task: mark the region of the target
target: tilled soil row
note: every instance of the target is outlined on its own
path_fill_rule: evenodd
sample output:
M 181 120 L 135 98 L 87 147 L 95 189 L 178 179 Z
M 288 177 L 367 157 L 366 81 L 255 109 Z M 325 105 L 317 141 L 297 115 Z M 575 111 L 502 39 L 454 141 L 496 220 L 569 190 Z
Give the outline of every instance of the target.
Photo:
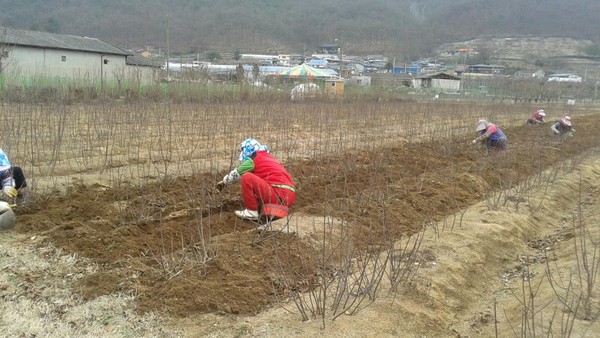
M 179 177 L 158 183 L 112 189 L 98 185 L 79 185 L 58 196 L 34 196 L 35 203 L 18 211 L 18 232 L 45 238 L 40 245 L 51 244 L 65 252 L 87 257 L 98 265 L 98 272 L 73 281 L 73 286 L 86 300 L 115 292 L 135 293 L 141 311 L 162 311 L 183 317 L 192 313 L 218 312 L 252 314 L 289 295 L 290 291 L 302 291 L 311 287 L 312 278 L 329 267 L 319 266 L 318 252 L 310 240 L 286 232 L 274 233 L 268 236 L 256 229 L 256 224 L 236 219 L 231 212 L 243 206 L 238 188 L 219 193 L 212 189 L 220 173 Z M 400 146 L 354 151 L 317 160 L 292 160 L 285 163 L 298 183 L 298 200 L 291 213 L 340 218 L 352 225 L 353 243 L 360 248 L 418 233 L 426 223 L 437 221 L 499 191 L 509 189 L 559 162 L 575 161 L 598 147 L 599 136 L 595 127 L 600 121 L 599 115 L 576 118 L 576 136 L 571 139 L 560 139 L 548 133 L 548 126 L 506 128 L 511 145 L 505 154 L 488 153 L 470 143 L 471 137 L 461 136 L 441 142 L 406 143 Z

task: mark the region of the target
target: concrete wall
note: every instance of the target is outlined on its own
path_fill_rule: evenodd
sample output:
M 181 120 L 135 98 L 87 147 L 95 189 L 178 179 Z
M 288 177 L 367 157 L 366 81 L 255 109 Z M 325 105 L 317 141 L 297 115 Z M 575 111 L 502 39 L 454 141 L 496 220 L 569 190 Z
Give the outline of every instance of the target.
M 5 63 L 5 74 L 8 76 L 15 75 L 29 78 L 32 77 L 58 77 L 70 79 L 84 79 L 95 81 L 102 79 L 110 81 L 115 79 L 115 71 L 122 70 L 125 68 L 126 55 L 103 55 L 98 53 L 75 51 L 49 49 L 15 46 L 10 49 L 8 58 L 2 61 Z M 102 61 L 108 60 L 107 65 Z
M 143 66 L 137 66 L 127 65 L 125 69 L 126 69 L 125 80 L 129 83 L 130 87 L 135 87 L 141 85 L 145 85 L 159 82 L 162 71 L 160 68 L 151 67 Z
M 460 88 L 460 81 L 458 80 L 442 79 L 432 79 L 431 85 L 432 87 L 433 88 L 458 91 Z
M 98 84 L 103 80 L 105 84 L 120 85 L 127 83 L 145 84 L 157 81 L 159 69 L 151 67 L 126 66 L 126 55 L 105 54 L 90 52 L 62 50 L 16 46 L 10 49 L 8 58 L 3 59 L 4 79 L 7 83 L 17 81 L 27 81 L 31 82 L 52 79 L 70 80 L 77 83 Z
M 367 76 L 352 76 L 351 78 L 347 80 L 349 84 L 357 85 L 362 86 L 370 86 L 371 84 L 371 77 Z
M 440 89 L 450 91 L 460 91 L 460 80 L 442 79 L 429 79 L 417 78 L 419 79 L 414 79 L 413 84 L 413 88 L 419 88 Z

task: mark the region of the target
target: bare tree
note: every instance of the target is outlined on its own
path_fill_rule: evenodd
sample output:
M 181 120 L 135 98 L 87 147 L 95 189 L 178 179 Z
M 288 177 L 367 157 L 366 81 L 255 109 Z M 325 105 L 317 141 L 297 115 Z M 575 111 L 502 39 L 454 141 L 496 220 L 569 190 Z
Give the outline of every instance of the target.
M 12 47 L 7 38 L 7 28 L 1 28 L 0 31 L 0 90 L 2 89 L 3 83 L 4 70 L 7 68 L 8 64 L 9 53 Z

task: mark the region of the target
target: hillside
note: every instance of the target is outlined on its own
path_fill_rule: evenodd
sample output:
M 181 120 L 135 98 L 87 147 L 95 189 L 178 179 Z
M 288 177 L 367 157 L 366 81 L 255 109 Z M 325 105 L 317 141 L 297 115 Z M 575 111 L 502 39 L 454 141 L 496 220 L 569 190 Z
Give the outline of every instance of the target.
M 600 2 L 593 0 L 574 0 L 570 1 L 472 0 L 449 1 L 441 0 L 375 0 L 367 2 L 358 0 L 304 1 L 278 0 L 210 1 L 177 0 L 169 2 L 154 0 L 139 1 L 95 0 L 24 0 L 20 1 L 0 0 L 0 25 L 11 27 L 97 37 L 122 48 L 133 49 L 154 46 L 163 50 L 168 47 L 174 53 L 205 53 L 209 51 L 232 52 L 312 52 L 319 44 L 341 39 L 348 54 L 371 53 L 382 53 L 398 59 L 410 60 L 431 54 L 440 44 L 484 37 L 504 36 L 556 36 L 600 42 L 600 32 L 596 21 L 600 6 Z
M 468 62 L 501 64 L 514 69 L 521 69 L 536 70 L 541 68 L 549 72 L 571 72 L 583 75 L 587 72 L 594 77 L 598 76 L 596 70 L 600 65 L 600 57 L 589 55 L 589 51 L 594 48 L 594 43 L 590 40 L 576 39 L 564 37 L 548 37 L 533 36 L 529 37 L 516 37 L 478 38 L 466 41 L 455 42 L 442 44 L 435 52 L 439 55 L 447 51 L 457 50 L 461 48 L 472 48 L 480 53 L 474 60 L 460 60 L 456 57 L 443 60 L 448 63 L 470 63 Z

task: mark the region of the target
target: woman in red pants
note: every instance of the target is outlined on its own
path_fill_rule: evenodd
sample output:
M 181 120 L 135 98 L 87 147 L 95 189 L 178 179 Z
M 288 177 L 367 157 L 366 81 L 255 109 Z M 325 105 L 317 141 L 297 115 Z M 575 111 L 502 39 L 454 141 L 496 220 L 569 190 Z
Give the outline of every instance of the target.
M 268 147 L 260 144 L 256 139 L 248 138 L 240 146 L 241 153 L 239 159 L 242 163 L 228 174 L 224 176 L 223 180 L 216 185 L 220 189 L 226 185 L 240 181 L 245 208 L 245 210 L 235 211 L 235 215 L 241 219 L 254 220 L 258 220 L 260 216 L 259 212 L 259 208 L 267 204 L 276 204 L 288 207 L 294 203 L 296 197 L 294 185 L 291 175 L 286 170 L 283 165 L 270 155 Z

